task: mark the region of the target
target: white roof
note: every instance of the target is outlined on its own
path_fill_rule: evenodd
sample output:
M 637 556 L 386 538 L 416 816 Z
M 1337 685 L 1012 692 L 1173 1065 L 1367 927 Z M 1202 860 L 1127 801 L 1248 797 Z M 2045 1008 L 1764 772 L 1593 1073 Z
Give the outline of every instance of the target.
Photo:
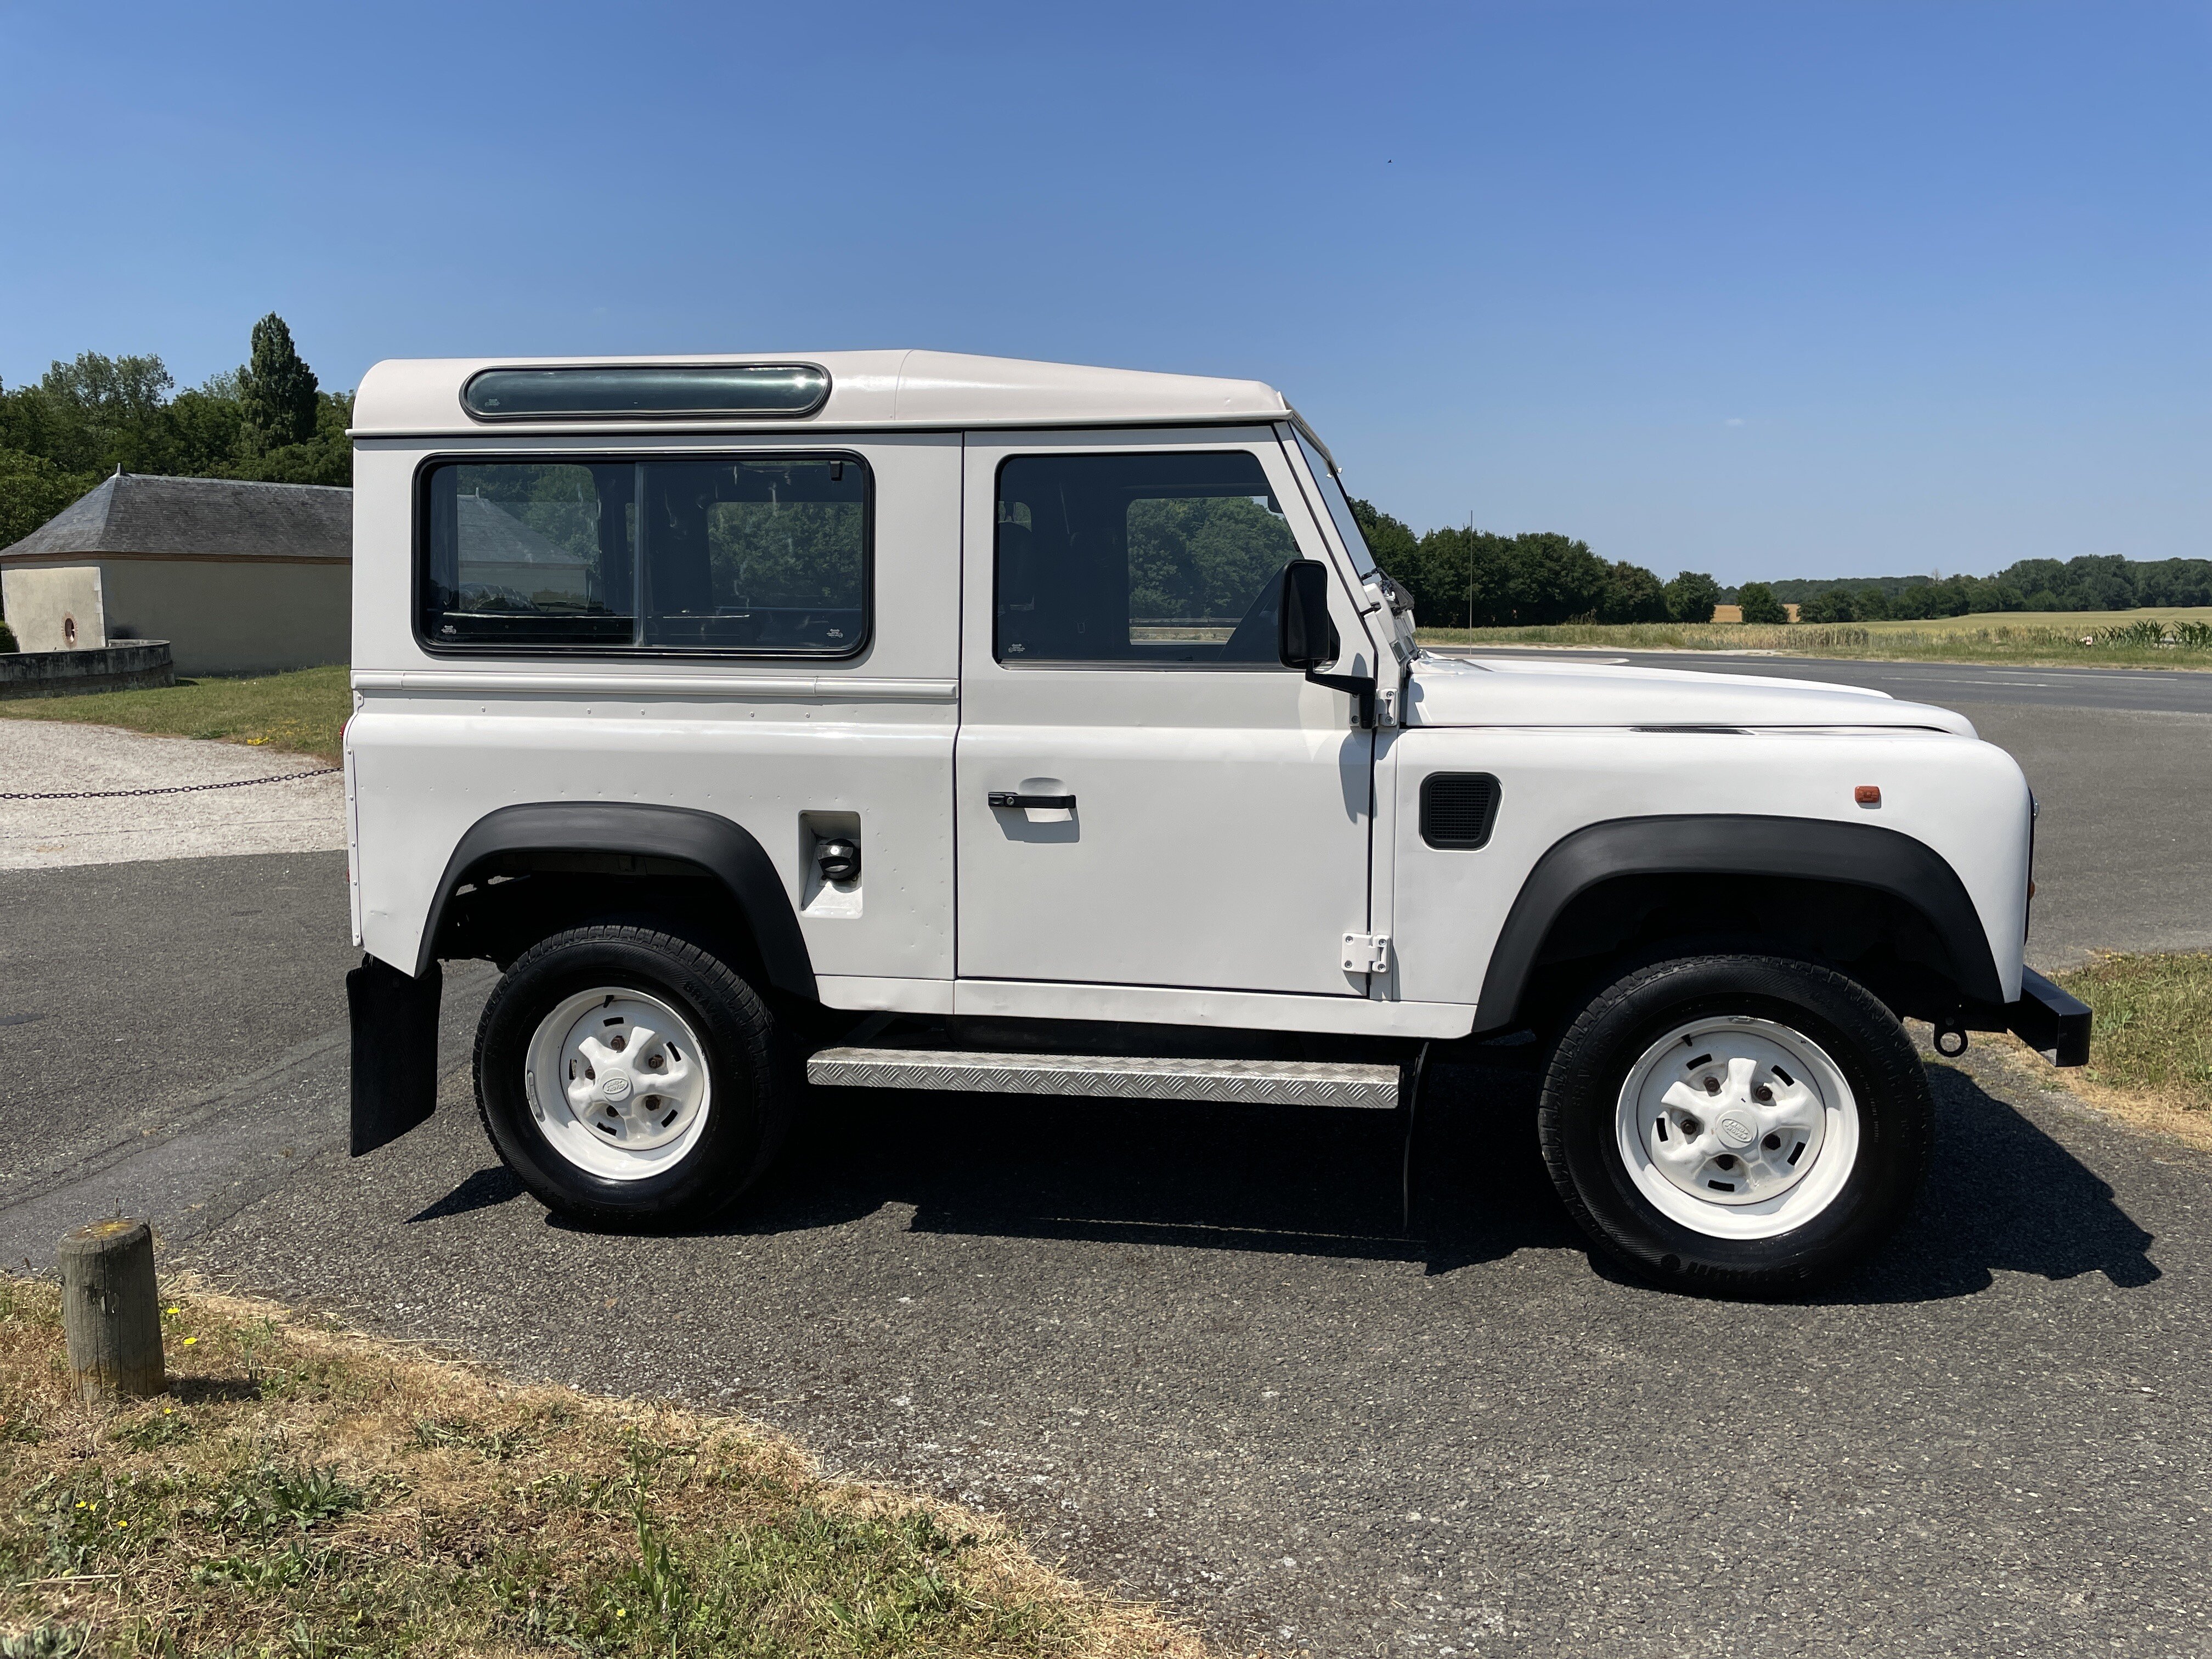
M 953 428 L 1142 422 L 1172 423 L 1279 421 L 1292 412 L 1279 392 L 1261 382 L 915 350 L 617 357 L 499 357 L 387 360 L 372 366 L 358 387 L 352 431 L 356 437 L 592 431 L 666 431 L 673 428 Z M 811 416 L 672 421 L 610 418 L 478 422 L 464 411 L 460 391 L 472 374 L 489 368 L 747 364 L 811 364 L 828 372 L 831 387 L 825 405 Z

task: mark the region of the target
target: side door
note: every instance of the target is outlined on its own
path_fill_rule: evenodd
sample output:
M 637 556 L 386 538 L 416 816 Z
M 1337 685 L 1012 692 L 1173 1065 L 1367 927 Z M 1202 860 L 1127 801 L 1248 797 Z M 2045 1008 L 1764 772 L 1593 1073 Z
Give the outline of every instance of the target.
M 1332 611 L 1345 647 L 1335 672 L 1372 672 L 1374 653 L 1346 579 L 1313 520 L 1275 432 L 1264 428 L 969 434 L 965 459 L 961 725 L 956 744 L 957 974 L 963 978 L 1366 996 L 1367 978 L 1343 969 L 1343 934 L 1369 932 L 1373 732 L 1353 726 L 1352 700 L 1279 665 L 1275 611 L 1283 565 L 1297 557 L 1326 561 L 1334 574 Z

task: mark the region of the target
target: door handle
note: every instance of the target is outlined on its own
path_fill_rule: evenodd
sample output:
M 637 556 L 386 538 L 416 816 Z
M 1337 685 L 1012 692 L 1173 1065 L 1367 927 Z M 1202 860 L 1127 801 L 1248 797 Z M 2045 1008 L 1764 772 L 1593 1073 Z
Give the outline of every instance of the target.
M 994 809 L 1044 809 L 1073 810 L 1077 804 L 1074 794 L 1057 795 L 1028 795 L 1006 791 L 993 791 L 988 794 L 988 805 Z

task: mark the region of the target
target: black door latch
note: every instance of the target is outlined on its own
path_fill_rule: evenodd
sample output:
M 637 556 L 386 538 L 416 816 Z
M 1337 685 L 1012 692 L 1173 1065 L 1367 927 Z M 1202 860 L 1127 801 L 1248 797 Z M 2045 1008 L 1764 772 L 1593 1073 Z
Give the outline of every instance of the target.
M 1012 792 L 994 791 L 988 793 L 988 805 L 994 809 L 1048 809 L 1073 810 L 1077 803 L 1074 794 L 1057 795 L 1026 795 Z

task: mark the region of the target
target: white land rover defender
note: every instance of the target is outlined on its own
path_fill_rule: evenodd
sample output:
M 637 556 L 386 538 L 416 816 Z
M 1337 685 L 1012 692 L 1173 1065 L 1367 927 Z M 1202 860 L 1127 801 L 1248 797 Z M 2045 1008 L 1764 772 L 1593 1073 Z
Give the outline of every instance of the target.
M 2088 1012 L 2023 966 L 2034 809 L 2019 768 L 1955 714 L 1844 686 L 1423 652 L 1404 599 L 1371 558 L 1323 445 L 1280 394 L 1259 383 L 895 351 L 673 360 L 384 362 L 356 401 L 353 713 L 345 743 L 354 928 L 367 957 L 353 975 L 355 1151 L 398 1136 L 431 1110 L 441 960 L 488 957 L 501 969 L 474 1047 L 476 1099 L 499 1155 L 545 1204 L 603 1226 L 696 1223 L 757 1183 L 811 1089 L 853 1085 L 1413 1109 L 1425 1060 L 1510 1035 L 1540 1060 L 1540 1141 L 1565 1202 L 1604 1249 L 1659 1280 L 1725 1294 L 1782 1291 L 1863 1257 L 1904 1212 L 1930 1162 L 1931 1097 L 1901 1016 L 1932 1021 L 1944 1046 L 2008 1027 L 2063 1066 L 2084 1059 Z

